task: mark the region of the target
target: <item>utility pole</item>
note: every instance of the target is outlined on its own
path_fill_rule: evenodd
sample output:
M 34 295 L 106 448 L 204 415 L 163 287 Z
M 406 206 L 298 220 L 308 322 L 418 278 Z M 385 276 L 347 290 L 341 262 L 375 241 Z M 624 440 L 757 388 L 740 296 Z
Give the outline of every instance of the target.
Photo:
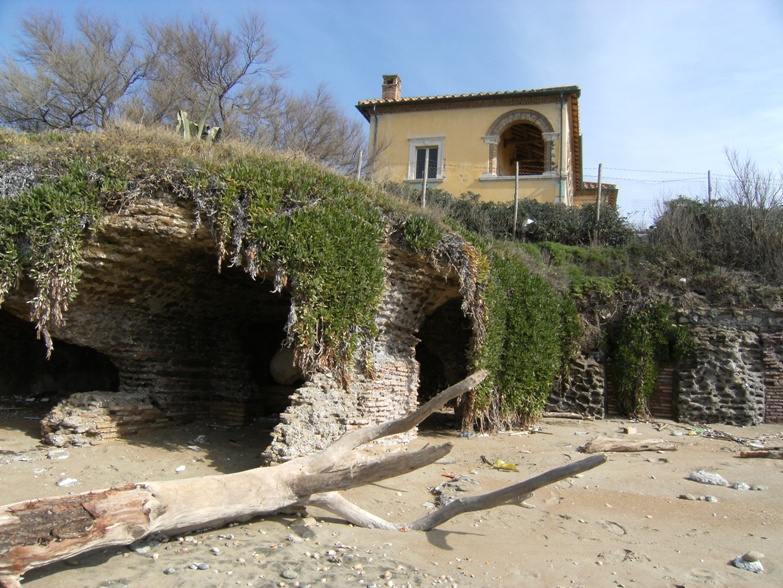
M 519 193 L 519 163 L 518 159 L 515 163 L 515 177 L 514 200 L 514 209 L 513 232 L 513 238 L 516 238 L 517 230 L 518 215 Z
M 429 161 L 429 148 L 425 148 L 425 157 L 423 175 L 422 200 L 422 208 L 426 208 L 426 195 L 428 175 Z
M 596 207 L 596 224 L 594 245 L 599 245 L 600 221 L 601 202 L 602 190 L 602 165 L 603 164 L 599 163 L 598 168 L 597 190 Z

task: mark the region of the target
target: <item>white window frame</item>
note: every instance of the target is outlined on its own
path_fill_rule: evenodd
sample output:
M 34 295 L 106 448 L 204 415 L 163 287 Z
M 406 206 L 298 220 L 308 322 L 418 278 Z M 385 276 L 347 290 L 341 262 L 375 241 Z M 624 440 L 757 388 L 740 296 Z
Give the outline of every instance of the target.
M 416 178 L 417 149 L 425 147 L 430 148 L 435 146 L 438 150 L 438 159 L 436 169 L 436 177 L 432 178 L 428 178 L 428 181 L 441 181 L 444 179 L 443 168 L 445 135 L 433 137 L 409 138 L 409 148 L 408 181 L 415 182 L 421 182 L 422 180 Z

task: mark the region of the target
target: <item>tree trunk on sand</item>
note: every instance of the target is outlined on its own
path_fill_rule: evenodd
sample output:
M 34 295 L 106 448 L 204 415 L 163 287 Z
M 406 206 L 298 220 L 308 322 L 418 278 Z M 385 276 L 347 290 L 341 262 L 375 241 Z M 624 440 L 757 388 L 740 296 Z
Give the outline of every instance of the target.
M 450 452 L 452 444 L 428 446 L 414 452 L 372 457 L 352 451 L 367 442 L 410 430 L 443 405 L 477 386 L 488 374 L 484 371 L 472 375 L 444 391 L 414 412 L 398 420 L 348 432 L 320 453 L 298 458 L 276 466 L 258 468 L 233 474 L 126 485 L 105 490 L 27 501 L 0 507 L 0 586 L 17 587 L 23 572 L 97 549 L 129 544 L 155 533 L 169 534 L 225 525 L 308 505 L 324 508 L 357 525 L 394 530 L 430 530 L 459 514 L 508 504 L 519 504 L 536 489 L 593 468 L 605 462 L 605 456 L 598 455 L 555 469 L 531 479 L 488 494 L 459 499 L 418 520 L 402 524 L 388 522 L 358 507 L 340 495 L 338 491 L 370 484 L 415 470 L 439 460 Z
M 581 450 L 585 453 L 623 452 L 658 451 L 676 451 L 677 447 L 675 444 L 666 442 L 662 440 L 651 439 L 632 441 L 602 437 L 599 437 L 587 443 Z

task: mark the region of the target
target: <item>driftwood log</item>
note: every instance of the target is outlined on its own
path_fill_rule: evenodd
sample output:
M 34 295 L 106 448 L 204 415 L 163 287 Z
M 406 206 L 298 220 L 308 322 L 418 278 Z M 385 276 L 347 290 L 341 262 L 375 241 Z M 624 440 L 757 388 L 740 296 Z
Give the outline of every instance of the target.
M 779 459 L 783 459 L 783 449 L 776 448 L 774 449 L 756 450 L 740 451 L 740 458 L 762 458 Z
M 283 464 L 231 474 L 157 482 L 145 482 L 102 490 L 21 502 L 0 507 L 0 586 L 18 588 L 23 572 L 97 549 L 130 544 L 152 534 L 168 534 L 221 526 L 308 505 L 321 507 L 359 526 L 396 530 L 429 530 L 462 513 L 521 503 L 536 489 L 596 467 L 606 461 L 605 455 L 597 455 L 560 467 L 525 481 L 490 493 L 456 500 L 418 520 L 402 524 L 388 522 L 360 508 L 340 495 L 338 491 L 373 483 L 412 471 L 441 459 L 452 449 L 452 443 L 426 447 L 412 452 L 373 457 L 352 450 L 371 441 L 410 430 L 447 402 L 471 390 L 487 376 L 485 371 L 474 374 L 444 391 L 414 412 L 398 420 L 348 432 L 320 453 L 294 459 Z
M 633 441 L 603 437 L 599 437 L 587 443 L 581 450 L 585 453 L 624 452 L 657 451 L 676 451 L 677 447 L 675 444 L 666 442 L 660 439 L 632 440 Z

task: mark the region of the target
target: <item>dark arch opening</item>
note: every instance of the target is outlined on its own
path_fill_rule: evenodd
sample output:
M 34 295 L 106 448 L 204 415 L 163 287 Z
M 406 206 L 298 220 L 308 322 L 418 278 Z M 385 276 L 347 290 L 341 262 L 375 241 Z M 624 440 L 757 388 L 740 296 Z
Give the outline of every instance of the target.
M 115 391 L 119 390 L 119 371 L 110 358 L 92 348 L 64 342 L 55 338 L 51 358 L 47 360 L 44 342 L 37 339 L 34 325 L 0 309 L 0 357 L 4 358 L 0 364 L 0 405 L 11 406 L 20 403 L 39 403 L 48 407 L 74 393 L 96 390 Z
M 498 159 L 499 175 L 514 175 L 516 163 L 519 163 L 519 175 L 541 175 L 545 172 L 544 140 L 542 132 L 538 127 L 529 122 L 519 122 L 506 129 L 500 136 Z
M 472 334 L 470 321 L 463 313 L 461 307 L 462 300 L 458 298 L 445 303 L 427 317 L 416 336 L 421 340 L 416 347 L 416 359 L 420 365 L 418 399 L 420 404 L 426 402 L 446 388 L 467 377 L 469 346 Z M 447 410 L 434 414 L 421 425 L 425 427 L 451 426 L 456 427 L 460 425 L 460 407 L 458 403 L 453 403 Z

